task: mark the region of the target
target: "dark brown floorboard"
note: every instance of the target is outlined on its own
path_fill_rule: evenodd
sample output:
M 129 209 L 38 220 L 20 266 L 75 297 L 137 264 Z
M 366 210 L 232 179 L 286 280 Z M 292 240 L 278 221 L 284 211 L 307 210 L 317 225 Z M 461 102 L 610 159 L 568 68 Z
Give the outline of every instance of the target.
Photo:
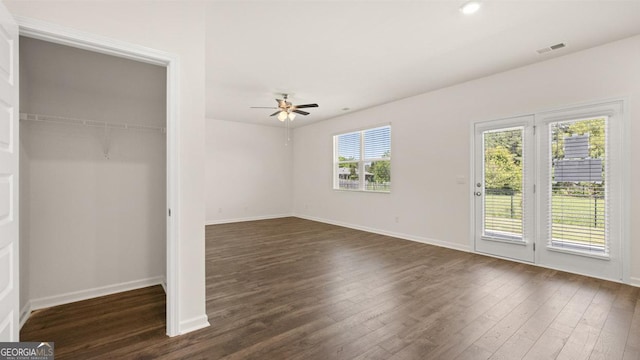
M 640 289 L 620 284 L 363 232 L 295 218 L 280 219 L 209 226 L 206 230 L 207 310 L 211 327 L 171 339 L 165 336 L 164 292 L 158 286 L 41 310 L 34 313 L 21 331 L 23 341 L 55 341 L 57 359 L 429 359 L 640 359 Z

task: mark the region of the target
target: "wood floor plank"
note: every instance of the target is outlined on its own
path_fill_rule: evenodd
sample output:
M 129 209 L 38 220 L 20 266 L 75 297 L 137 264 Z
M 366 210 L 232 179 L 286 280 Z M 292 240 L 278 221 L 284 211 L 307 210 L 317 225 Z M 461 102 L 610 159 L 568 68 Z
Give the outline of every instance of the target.
M 158 286 L 41 310 L 33 314 L 21 332 L 22 340 L 55 341 L 56 359 L 269 359 L 447 359 L 640 359 L 640 290 L 633 287 L 537 267 L 296 218 L 279 219 L 207 226 L 206 231 L 206 310 L 212 326 L 172 339 L 165 336 L 165 305 L 163 289 Z

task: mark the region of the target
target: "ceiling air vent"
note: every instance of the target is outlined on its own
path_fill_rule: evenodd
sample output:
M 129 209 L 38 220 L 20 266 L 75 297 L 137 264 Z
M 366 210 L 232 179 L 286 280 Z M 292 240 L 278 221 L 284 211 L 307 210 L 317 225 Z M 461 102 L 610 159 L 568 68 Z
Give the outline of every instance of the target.
M 542 48 L 537 50 L 537 53 L 542 54 L 563 48 L 566 46 L 565 43 L 557 43 L 559 44 L 552 45 L 548 47 Z

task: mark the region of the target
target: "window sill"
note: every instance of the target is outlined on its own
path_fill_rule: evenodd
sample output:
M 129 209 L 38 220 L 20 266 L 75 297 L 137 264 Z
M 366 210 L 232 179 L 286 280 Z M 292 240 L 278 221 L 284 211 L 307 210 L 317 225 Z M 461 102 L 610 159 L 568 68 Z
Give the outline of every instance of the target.
M 507 243 L 509 244 L 526 246 L 527 245 L 527 241 L 519 240 L 514 240 L 499 238 L 495 237 L 485 236 L 484 235 L 480 237 L 482 240 L 489 241 Z
M 391 191 L 377 191 L 369 190 L 349 189 L 337 189 L 335 188 L 332 190 L 340 192 L 347 192 L 366 193 L 372 193 L 387 194 L 391 194 Z
M 556 252 L 579 256 L 592 258 L 601 260 L 610 261 L 611 259 L 609 255 L 593 253 L 577 250 L 565 249 L 551 246 L 547 246 L 547 250 L 551 251 Z

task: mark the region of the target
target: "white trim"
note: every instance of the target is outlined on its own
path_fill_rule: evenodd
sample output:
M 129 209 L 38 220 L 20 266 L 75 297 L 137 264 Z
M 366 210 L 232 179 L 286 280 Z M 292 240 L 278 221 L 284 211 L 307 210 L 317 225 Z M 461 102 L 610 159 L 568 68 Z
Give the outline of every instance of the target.
M 469 139 L 469 174 L 468 172 L 469 185 L 469 245 L 468 245 L 472 252 L 477 252 L 475 239 L 476 235 L 476 200 L 474 195 L 476 186 L 475 179 L 476 168 L 475 149 L 475 128 L 476 122 L 470 122 Z
M 180 335 L 184 334 L 204 328 L 210 326 L 207 315 L 203 315 L 188 319 L 180 322 Z
M 206 226 L 211 225 L 215 225 L 233 223 L 252 221 L 265 220 L 273 219 L 290 217 L 295 216 L 291 213 L 286 214 L 281 214 L 271 215 L 257 216 L 241 218 L 223 219 L 211 220 L 207 220 L 205 224 Z
M 29 303 L 30 310 L 32 311 L 89 299 L 143 288 L 162 284 L 164 277 L 162 276 L 155 277 L 127 282 L 88 289 L 35 299 L 32 299 Z
M 569 270 L 537 263 L 528 262 L 520 260 L 488 253 L 478 252 L 474 252 L 479 255 L 510 261 L 520 263 L 546 269 L 554 270 L 566 273 L 569 273 L 592 278 L 613 282 L 626 284 L 638 287 L 640 287 L 640 278 L 636 278 L 637 283 L 625 283 L 619 280 L 602 277 L 596 276 L 590 274 L 584 273 L 577 271 Z
M 297 214 L 293 216 L 304 219 L 329 224 L 363 231 L 411 241 L 422 243 L 424 244 L 437 246 L 465 252 L 471 252 L 472 250 L 468 245 L 453 243 L 446 241 L 423 237 L 402 233 L 394 232 L 362 226 L 316 217 Z
M 622 136 L 621 163 L 622 168 L 621 172 L 622 178 L 621 180 L 622 194 L 631 194 L 631 169 L 632 165 L 631 156 L 631 124 L 629 112 L 629 97 L 622 97 L 617 100 L 622 101 L 622 126 L 623 132 Z M 622 223 L 621 236 L 622 258 L 622 278 L 623 282 L 631 284 L 640 287 L 640 279 L 631 277 L 631 265 L 632 261 L 631 256 L 631 196 L 624 196 L 622 200 Z
M 30 300 L 29 302 L 28 300 L 21 310 L 19 316 L 19 328 L 20 330 L 29 318 L 33 309 L 32 309 Z
M 630 277 L 629 280 L 628 284 L 632 286 L 639 287 L 640 287 L 640 277 Z
M 181 186 L 180 175 L 179 137 L 180 127 L 180 61 L 178 56 L 157 50 L 93 34 L 30 18 L 15 16 L 21 35 L 96 52 L 167 67 L 167 125 L 167 207 L 172 209 L 172 216 L 167 218 L 167 272 L 166 325 L 167 335 L 174 336 L 179 334 L 180 307 L 179 302 L 179 231 L 180 190 Z
M 166 66 L 168 62 L 163 58 L 166 54 L 153 49 L 129 43 L 124 42 L 95 34 L 83 32 L 70 28 L 32 18 L 15 15 L 13 16 L 20 28 L 20 35 L 53 43 L 79 48 L 90 51 L 119 57 L 155 65 Z
M 181 202 L 180 197 L 181 182 L 180 159 L 180 71 L 179 58 L 173 58 L 167 66 L 167 150 L 166 185 L 167 189 L 166 204 L 167 211 L 171 210 L 171 216 L 167 216 L 167 222 L 166 277 L 165 281 L 167 322 L 166 330 L 167 336 L 175 336 L 179 334 L 180 308 L 179 278 L 180 268 L 180 240 L 179 231 Z

